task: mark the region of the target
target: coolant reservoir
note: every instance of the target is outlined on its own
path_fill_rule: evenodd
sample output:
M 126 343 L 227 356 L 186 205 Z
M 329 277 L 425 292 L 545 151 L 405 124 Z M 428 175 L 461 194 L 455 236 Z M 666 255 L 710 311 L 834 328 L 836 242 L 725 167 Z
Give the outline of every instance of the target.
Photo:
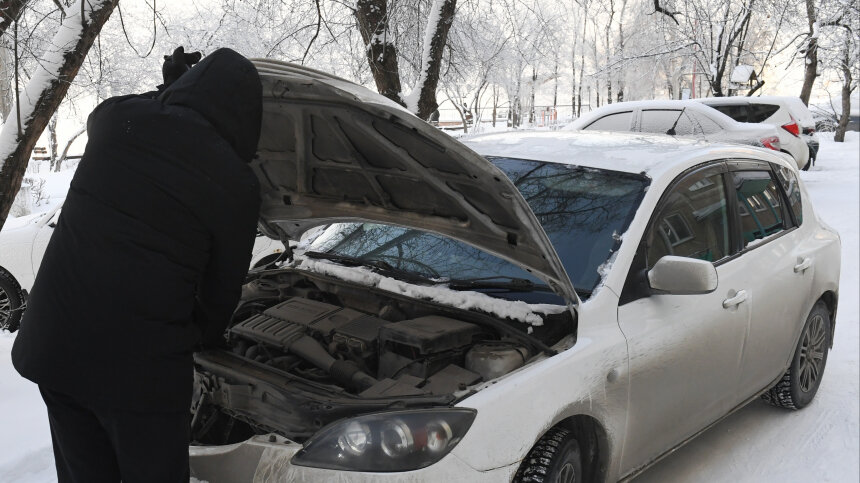
M 528 356 L 528 349 L 512 342 L 502 341 L 493 341 L 477 344 L 466 354 L 465 361 L 466 368 L 481 375 L 485 381 L 491 380 L 523 366 Z

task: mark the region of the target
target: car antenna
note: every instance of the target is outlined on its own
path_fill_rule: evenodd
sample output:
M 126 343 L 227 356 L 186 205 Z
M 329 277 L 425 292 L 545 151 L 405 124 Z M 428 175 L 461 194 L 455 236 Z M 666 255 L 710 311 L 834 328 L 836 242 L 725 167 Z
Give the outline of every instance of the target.
M 675 127 L 676 127 L 678 122 L 683 114 L 686 108 L 684 106 L 672 126 L 666 132 L 667 135 L 676 135 Z

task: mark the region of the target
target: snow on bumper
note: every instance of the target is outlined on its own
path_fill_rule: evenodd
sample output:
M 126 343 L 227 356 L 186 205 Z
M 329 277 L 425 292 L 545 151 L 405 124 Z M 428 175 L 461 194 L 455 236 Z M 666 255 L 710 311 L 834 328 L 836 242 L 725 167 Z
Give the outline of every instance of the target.
M 456 481 L 487 482 L 510 481 L 517 468 L 517 464 L 485 471 L 475 470 L 453 454 L 448 455 L 436 464 L 416 471 L 393 473 L 348 472 L 291 465 L 290 459 L 301 449 L 302 445 L 276 435 L 263 435 L 253 437 L 241 443 L 223 446 L 190 446 L 190 464 L 192 476 L 199 480 L 214 483 L 252 482 L 256 483 L 288 481 L 293 482 L 398 482 L 447 482 Z

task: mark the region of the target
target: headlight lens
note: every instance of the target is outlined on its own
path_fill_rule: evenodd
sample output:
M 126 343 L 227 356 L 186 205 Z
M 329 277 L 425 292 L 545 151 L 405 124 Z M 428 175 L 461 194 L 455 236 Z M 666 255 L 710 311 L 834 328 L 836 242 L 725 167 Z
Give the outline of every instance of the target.
M 293 457 L 292 463 L 296 465 L 350 471 L 384 472 L 407 471 L 423 468 L 436 463 L 452 450 L 465 434 L 476 416 L 476 410 L 465 408 L 446 408 L 398 411 L 370 414 L 336 422 L 322 429 L 304 444 L 304 448 Z

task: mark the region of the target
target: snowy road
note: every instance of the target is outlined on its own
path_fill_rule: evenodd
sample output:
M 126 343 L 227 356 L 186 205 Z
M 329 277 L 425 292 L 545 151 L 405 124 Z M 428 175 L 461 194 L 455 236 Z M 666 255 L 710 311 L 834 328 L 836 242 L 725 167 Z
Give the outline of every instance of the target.
M 791 412 L 777 409 L 757 401 L 740 410 L 659 463 L 638 478 L 635 482 L 697 481 L 720 482 L 754 481 L 758 482 L 811 481 L 860 482 L 860 380 L 860 331 L 859 284 L 860 226 L 860 139 L 856 133 L 849 133 L 849 141 L 841 145 L 823 139 L 819 161 L 812 171 L 802 174 L 820 216 L 842 234 L 843 260 L 840 303 L 836 329 L 836 341 L 828 361 L 826 373 L 815 401 L 803 411 Z M 15 336 L 0 332 L 0 481 L 8 483 L 56 482 L 48 426 L 44 408 L 36 386 L 20 378 L 12 367 L 9 354 Z

